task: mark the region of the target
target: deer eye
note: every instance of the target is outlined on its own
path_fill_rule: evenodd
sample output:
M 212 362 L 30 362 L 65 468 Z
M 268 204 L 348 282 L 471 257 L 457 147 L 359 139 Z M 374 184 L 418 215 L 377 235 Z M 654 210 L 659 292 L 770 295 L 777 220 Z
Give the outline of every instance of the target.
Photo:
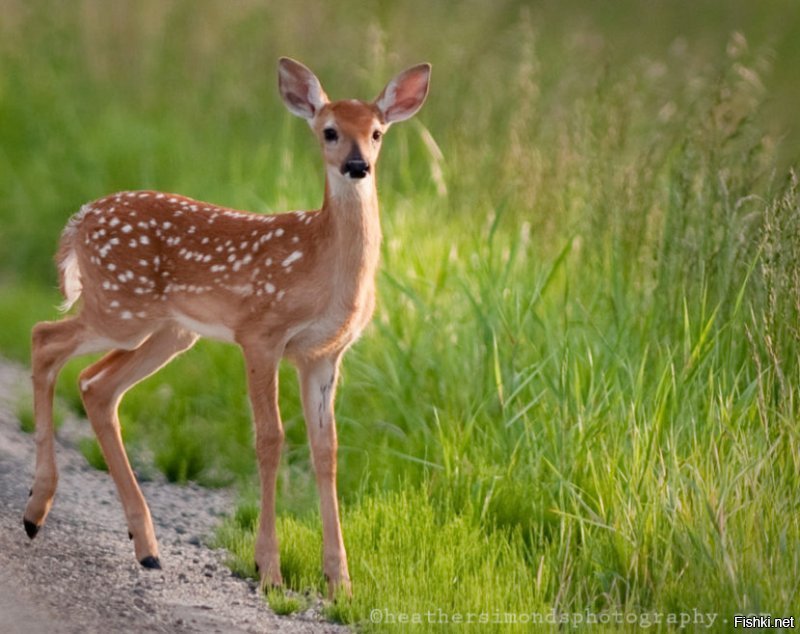
M 338 140 L 338 133 L 334 128 L 328 127 L 323 130 L 323 135 L 325 140 L 329 142 L 334 142 Z
M 373 140 L 377 142 L 381 140 L 382 134 L 380 130 L 375 130 L 372 135 Z

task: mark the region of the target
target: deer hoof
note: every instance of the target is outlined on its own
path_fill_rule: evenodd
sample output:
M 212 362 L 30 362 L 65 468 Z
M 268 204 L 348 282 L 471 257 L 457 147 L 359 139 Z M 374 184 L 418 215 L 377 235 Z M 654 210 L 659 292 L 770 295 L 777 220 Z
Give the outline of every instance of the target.
M 161 565 L 159 560 L 157 557 L 149 556 L 141 560 L 140 563 L 144 568 L 153 569 L 161 569 Z
M 33 539 L 37 534 L 40 528 L 41 527 L 32 522 L 26 519 L 23 519 L 24 526 L 26 533 L 30 539 Z

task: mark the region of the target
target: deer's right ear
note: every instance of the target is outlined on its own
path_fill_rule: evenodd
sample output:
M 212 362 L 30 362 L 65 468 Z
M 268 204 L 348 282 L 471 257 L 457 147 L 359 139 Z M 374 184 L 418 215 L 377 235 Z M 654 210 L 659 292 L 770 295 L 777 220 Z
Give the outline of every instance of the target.
M 283 100 L 286 106 L 292 114 L 306 119 L 310 121 L 328 101 L 327 97 L 317 77 L 304 65 L 290 58 L 282 57 L 279 61 L 279 89 Z

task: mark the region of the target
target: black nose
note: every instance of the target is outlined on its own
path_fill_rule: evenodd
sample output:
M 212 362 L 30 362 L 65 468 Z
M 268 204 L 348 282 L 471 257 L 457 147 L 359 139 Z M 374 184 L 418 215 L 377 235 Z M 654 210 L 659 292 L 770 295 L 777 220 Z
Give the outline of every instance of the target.
M 369 164 L 362 159 L 358 158 L 346 160 L 342 169 L 342 174 L 347 174 L 352 178 L 360 179 L 365 177 L 369 172 Z

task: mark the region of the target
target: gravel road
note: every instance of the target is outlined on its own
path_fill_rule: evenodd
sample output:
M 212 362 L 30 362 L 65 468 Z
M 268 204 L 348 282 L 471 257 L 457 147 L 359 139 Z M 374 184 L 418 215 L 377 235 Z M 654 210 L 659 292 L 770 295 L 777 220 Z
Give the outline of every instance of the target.
M 229 634 L 281 631 L 292 633 L 349 632 L 346 628 L 322 621 L 318 605 L 290 617 L 280 617 L 272 613 L 251 582 L 234 577 L 224 565 L 225 551 L 213 550 L 204 545 L 222 513 L 234 508 L 231 493 L 157 482 L 144 483 L 142 487 L 151 509 L 160 546 L 163 571 L 146 570 L 136 563 L 120 505 L 110 476 L 92 469 L 61 433 L 57 446 L 60 481 L 53 508 L 37 539 L 30 541 L 23 530 L 22 516 L 34 470 L 33 436 L 22 432 L 13 411 L 16 400 L 29 389 L 27 370 L 0 359 L 0 630 L 3 634 L 152 632 L 157 633 L 214 632 Z M 89 428 L 84 420 L 77 426 Z

